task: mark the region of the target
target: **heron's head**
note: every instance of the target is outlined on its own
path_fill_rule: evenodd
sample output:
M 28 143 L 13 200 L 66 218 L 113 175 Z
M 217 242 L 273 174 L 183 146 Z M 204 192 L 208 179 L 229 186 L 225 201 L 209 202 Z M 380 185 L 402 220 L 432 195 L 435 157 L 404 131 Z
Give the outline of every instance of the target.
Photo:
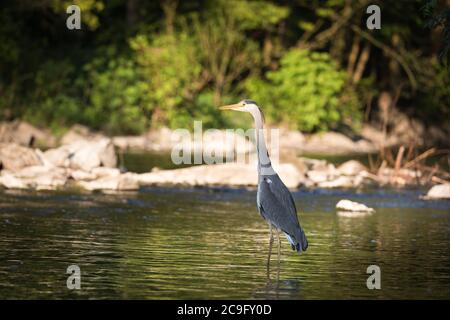
M 238 103 L 229 105 L 222 106 L 218 109 L 225 110 L 233 110 L 237 111 L 253 113 L 254 111 L 258 111 L 260 112 L 259 108 L 255 101 L 249 100 L 243 100 L 239 102 Z

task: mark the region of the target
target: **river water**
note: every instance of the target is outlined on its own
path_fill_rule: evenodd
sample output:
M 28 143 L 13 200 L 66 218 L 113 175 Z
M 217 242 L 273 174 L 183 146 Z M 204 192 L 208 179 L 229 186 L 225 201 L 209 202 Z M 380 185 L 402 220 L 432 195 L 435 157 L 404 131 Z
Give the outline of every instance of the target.
M 0 192 L 0 298 L 81 298 L 106 299 L 110 298 L 143 299 L 269 298 L 290 299 L 403 298 L 450 298 L 450 201 L 424 201 L 417 198 L 424 190 L 396 190 L 382 189 L 362 191 L 349 191 L 299 190 L 293 194 L 300 213 L 300 221 L 306 231 L 310 245 L 306 253 L 299 255 L 292 251 L 286 240 L 282 239 L 281 261 L 279 265 L 274 251 L 270 272 L 265 271 L 268 246 L 268 228 L 257 212 L 255 206 L 255 191 L 238 189 L 146 188 L 137 192 L 105 193 L 86 193 L 73 191 L 39 192 L 5 190 Z M 370 216 L 354 218 L 340 217 L 334 210 L 335 203 L 342 198 L 354 199 L 376 208 L 377 212 Z M 66 270 L 69 265 L 78 265 L 81 270 L 81 290 L 69 290 L 66 285 L 67 277 Z M 366 273 L 368 265 L 379 265 L 381 273 L 381 290 L 369 290 L 365 283 L 370 274 Z

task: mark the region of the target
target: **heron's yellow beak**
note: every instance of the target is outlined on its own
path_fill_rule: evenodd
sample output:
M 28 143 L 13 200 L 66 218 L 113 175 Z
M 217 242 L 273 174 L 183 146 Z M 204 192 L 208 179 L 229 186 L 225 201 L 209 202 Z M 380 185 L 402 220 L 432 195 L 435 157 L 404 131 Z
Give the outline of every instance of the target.
M 235 104 L 227 105 L 219 107 L 220 110 L 240 110 L 242 107 L 242 105 L 238 103 L 239 104 Z

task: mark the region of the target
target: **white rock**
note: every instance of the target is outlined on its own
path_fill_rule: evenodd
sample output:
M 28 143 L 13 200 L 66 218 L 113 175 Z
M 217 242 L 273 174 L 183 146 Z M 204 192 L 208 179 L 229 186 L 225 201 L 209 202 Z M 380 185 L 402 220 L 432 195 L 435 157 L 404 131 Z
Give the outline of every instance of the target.
M 99 139 L 106 138 L 104 135 L 97 133 L 92 132 L 88 127 L 82 125 L 76 124 L 71 127 L 69 131 L 66 134 L 65 133 L 61 139 L 61 143 L 62 145 L 66 145 L 71 144 L 78 141 L 91 141 Z
M 99 167 L 102 163 L 100 158 L 102 153 L 107 146 L 107 144 L 111 142 L 106 139 L 96 142 L 78 141 L 66 147 L 71 151 L 70 162 L 70 167 L 76 169 L 81 169 L 87 171 L 89 171 L 95 167 Z
M 450 197 L 450 184 L 439 184 L 441 185 L 436 185 L 434 186 L 429 190 L 424 198 L 427 199 L 449 199 Z
M 90 172 L 88 172 L 81 170 L 71 170 L 70 175 L 74 180 L 78 181 L 82 180 L 86 181 L 93 180 L 97 178 L 97 175 Z
M 85 171 L 89 171 L 94 168 L 102 166 L 107 167 L 116 167 L 117 163 L 117 160 L 114 147 L 110 138 L 102 138 L 90 141 L 84 140 L 78 140 L 68 145 L 64 145 L 58 148 L 47 150 L 44 154 L 45 159 L 54 165 L 60 167 L 69 167 L 73 169 L 80 169 Z
M 374 152 L 376 149 L 374 145 L 369 141 L 365 140 L 359 140 L 355 142 L 348 137 L 340 133 L 336 132 L 327 132 L 325 133 L 318 133 L 310 136 L 306 138 L 305 142 L 300 146 L 300 150 L 311 153 L 332 154 L 362 153 L 370 152 Z
M 126 173 L 118 176 L 106 177 L 101 178 L 91 181 L 79 181 L 77 184 L 87 190 L 114 190 L 118 191 L 125 190 L 135 190 L 139 189 L 139 185 L 137 175 L 132 173 Z
M 154 172 L 139 174 L 138 178 L 141 185 L 171 185 L 175 184 L 198 186 L 208 186 L 212 185 L 225 186 L 257 186 L 257 173 L 255 164 L 225 163 L 227 164 L 206 165 L 202 165 L 186 168 L 171 170 L 162 170 Z M 280 164 L 276 169 L 280 177 L 288 188 L 297 188 L 303 181 L 303 177 L 295 166 L 291 164 Z
M 349 211 L 337 211 L 337 215 L 341 217 L 347 217 L 351 218 L 356 217 L 364 217 L 372 214 L 372 212 L 363 212 L 353 211 L 355 212 Z
M 65 174 L 65 170 L 61 168 L 54 168 L 46 166 L 29 166 L 15 172 L 14 175 L 20 178 L 34 178 L 43 175 L 54 174 L 63 175 Z
M 370 208 L 363 204 L 344 199 L 345 200 L 340 200 L 336 205 L 336 209 L 345 211 L 360 212 L 375 212 L 374 208 Z
M 0 184 L 9 189 L 24 189 L 29 188 L 23 180 L 16 177 L 12 174 L 3 172 L 1 176 L 0 177 Z
M 281 148 L 294 149 L 299 149 L 303 143 L 304 143 L 305 139 L 304 135 L 299 131 L 281 130 L 280 137 L 279 145 Z
M 300 147 L 308 152 L 319 153 L 334 153 L 332 154 L 340 153 L 355 152 L 355 143 L 351 139 L 340 133 L 336 132 L 328 132 L 322 133 L 315 134 L 306 139 L 305 143 Z
M 67 175 L 64 169 L 58 168 L 52 168 L 44 166 L 29 166 L 13 173 L 6 172 L 2 172 L 2 177 L 0 182 L 7 188 L 17 188 L 21 189 L 26 188 L 30 188 L 40 190 L 53 190 L 59 187 L 64 186 L 67 180 Z
M 0 143 L 0 161 L 2 168 L 7 170 L 16 171 L 27 166 L 38 165 L 43 165 L 39 157 L 33 149 L 26 147 L 13 143 Z
M 311 170 L 306 173 L 306 174 L 309 179 L 313 182 L 317 184 L 325 182 L 328 180 L 328 173 L 325 171 Z
M 350 188 L 355 186 L 353 181 L 351 178 L 343 176 L 342 176 L 330 181 L 329 181 L 320 182 L 318 185 L 319 187 L 324 188 Z
M 96 167 L 98 168 L 93 168 L 90 172 L 96 176 L 97 177 L 116 177 L 120 175 L 121 174 L 119 169 L 115 168 L 101 167 Z
M 54 149 L 50 149 L 44 152 L 43 155 L 46 161 L 57 167 L 69 167 L 70 165 L 70 158 L 69 160 L 70 151 L 65 148 L 62 147 Z
M 305 164 L 308 169 L 308 170 L 312 170 L 323 171 L 327 169 L 328 164 L 326 160 L 321 160 L 309 158 L 301 157 L 298 159 Z
M 35 178 L 31 184 L 35 188 L 38 190 L 54 190 L 65 185 L 67 180 L 66 176 L 59 175 L 53 174 L 44 174 L 46 175 L 41 175 Z
M 353 176 L 358 174 L 363 171 L 367 171 L 367 168 L 358 161 L 354 160 L 350 160 L 345 162 L 338 167 L 338 170 L 341 174 L 349 176 Z

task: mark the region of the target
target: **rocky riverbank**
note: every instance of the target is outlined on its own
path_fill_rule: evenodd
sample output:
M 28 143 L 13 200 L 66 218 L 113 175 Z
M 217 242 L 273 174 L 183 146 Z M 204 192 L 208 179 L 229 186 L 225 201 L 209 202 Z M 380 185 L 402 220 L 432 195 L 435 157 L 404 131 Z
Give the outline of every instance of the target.
M 213 131 L 204 137 L 201 148 L 190 140 L 184 141 L 181 136 L 177 137 L 174 132 L 167 129 L 161 129 L 158 135 L 154 132 L 144 137 L 116 137 L 110 138 L 81 126 L 75 126 L 62 137 L 58 146 L 53 138 L 47 137 L 54 147 L 45 150 L 28 146 L 31 141 L 36 141 L 36 129 L 31 130 L 29 134 L 23 132 L 17 135 L 4 135 L 0 144 L 0 184 L 5 188 L 48 190 L 73 187 L 89 190 L 136 190 L 143 186 L 155 185 L 255 187 L 257 183 L 256 162 L 253 144 L 238 134 L 227 134 L 223 131 Z M 335 133 L 327 133 L 320 136 L 305 138 L 301 133 L 284 131 L 280 144 L 280 163 L 274 163 L 274 167 L 288 187 L 293 189 L 303 186 L 311 188 L 358 188 L 368 186 L 380 186 L 394 184 L 398 186 L 406 186 L 414 184 L 422 179 L 423 173 L 413 169 L 381 167 L 374 173 L 358 161 L 351 160 L 337 166 L 324 160 L 313 159 L 297 156 L 298 149 L 306 150 L 309 144 L 317 145 L 316 150 L 330 148 L 334 144 L 339 144 L 341 151 L 352 152 L 356 150 L 368 152 L 376 146 L 363 139 L 355 141 Z M 132 173 L 118 168 L 116 149 L 167 150 L 174 147 L 177 143 L 194 152 L 208 150 L 221 153 L 246 154 L 246 161 L 208 165 L 198 165 L 186 168 L 170 170 L 155 170 L 144 173 Z M 449 188 L 444 187 L 426 197 L 428 199 L 449 197 Z M 42 132 L 38 135 L 41 142 L 46 139 L 46 132 Z M 28 128 L 23 125 L 14 128 Z
M 284 129 L 279 129 L 278 143 L 281 149 L 288 150 L 294 150 L 301 154 L 339 155 L 377 153 L 381 147 L 388 148 L 403 145 L 413 144 L 418 146 L 436 143 L 445 144 L 448 136 L 446 132 L 433 127 L 427 131 L 416 123 L 405 120 L 399 122 L 391 134 L 385 136 L 381 130 L 369 125 L 364 125 L 359 135 L 351 134 L 345 135 L 338 132 L 329 132 L 313 134 L 304 134 L 298 131 L 292 131 Z M 0 143 L 15 143 L 20 145 L 40 147 L 46 149 L 68 144 L 80 140 L 91 140 L 106 137 L 104 134 L 92 131 L 88 128 L 81 125 L 75 125 L 62 136 L 57 138 L 47 129 L 41 129 L 22 121 L 0 122 Z M 121 150 L 146 151 L 171 151 L 174 146 L 179 144 L 194 149 L 200 147 L 190 139 L 186 139 L 185 130 L 173 130 L 166 128 L 160 128 L 151 130 L 141 135 L 135 136 L 115 136 L 111 138 L 114 146 Z M 203 131 L 202 149 L 211 149 L 218 150 L 217 140 L 221 142 L 221 150 L 225 153 L 232 150 L 241 153 L 251 152 L 254 147 L 245 136 L 224 130 Z M 417 135 L 426 135 L 431 139 L 425 140 Z

